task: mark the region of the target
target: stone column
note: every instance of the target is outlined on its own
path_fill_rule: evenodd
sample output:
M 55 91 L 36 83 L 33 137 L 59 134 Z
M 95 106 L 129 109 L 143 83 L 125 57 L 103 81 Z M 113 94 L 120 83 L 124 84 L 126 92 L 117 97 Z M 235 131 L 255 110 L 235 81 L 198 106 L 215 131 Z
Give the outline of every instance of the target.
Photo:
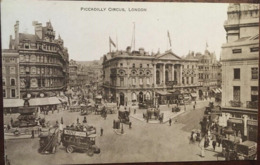
M 182 65 L 180 65 L 180 85 L 182 85 Z
M 163 83 L 163 87 L 165 84 L 165 64 L 163 64 L 163 72 L 162 70 L 163 74 L 161 75 L 163 75 L 162 79 Z
M 174 81 L 174 63 L 172 66 L 172 79 L 170 80 Z
M 156 84 L 156 64 L 153 64 L 153 77 L 154 75 L 153 79 L 154 87 L 158 86 Z

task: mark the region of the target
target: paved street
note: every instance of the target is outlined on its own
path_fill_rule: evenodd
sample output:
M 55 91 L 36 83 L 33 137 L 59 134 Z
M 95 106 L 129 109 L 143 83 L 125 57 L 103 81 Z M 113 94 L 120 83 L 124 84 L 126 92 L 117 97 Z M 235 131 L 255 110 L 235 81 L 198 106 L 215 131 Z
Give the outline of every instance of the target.
M 68 154 L 63 146 L 60 146 L 56 154 L 44 155 L 38 153 L 37 150 L 39 146 L 39 139 L 26 139 L 6 140 L 7 148 L 6 152 L 11 161 L 11 163 L 15 165 L 26 164 L 54 164 L 87 163 L 101 163 L 124 162 L 145 162 L 168 161 L 190 161 L 213 160 L 217 160 L 217 153 L 210 151 L 206 151 L 206 158 L 200 158 L 200 150 L 198 143 L 194 144 L 189 144 L 190 131 L 195 128 L 199 128 L 199 122 L 202 117 L 204 109 L 203 107 L 208 104 L 208 101 L 199 102 L 198 100 L 196 110 L 192 110 L 192 105 L 186 107 L 186 112 L 176 117 L 178 121 L 170 127 L 168 123 L 162 124 L 148 124 L 137 119 L 131 118 L 132 124 L 132 129 L 129 129 L 128 125 L 124 125 L 125 135 L 117 135 L 113 130 L 113 120 L 117 118 L 117 114 L 108 115 L 105 121 L 100 115 L 94 115 L 94 114 L 87 116 L 87 123 L 93 125 L 97 128 L 98 135 L 100 135 L 100 128 L 104 128 L 104 135 L 96 137 L 96 145 L 101 148 L 101 153 L 90 157 L 85 153 L 76 153 Z M 53 114 L 49 113 L 49 115 L 45 118 L 54 124 L 57 119 L 59 122 L 62 115 L 65 125 L 76 123 L 77 117 L 82 121 L 84 117 L 79 115 L 79 112 L 60 111 L 58 114 L 56 110 Z M 9 115 L 5 116 L 6 122 L 10 115 Z M 136 110 L 140 113 L 145 110 Z M 23 159 L 17 159 L 18 157 Z

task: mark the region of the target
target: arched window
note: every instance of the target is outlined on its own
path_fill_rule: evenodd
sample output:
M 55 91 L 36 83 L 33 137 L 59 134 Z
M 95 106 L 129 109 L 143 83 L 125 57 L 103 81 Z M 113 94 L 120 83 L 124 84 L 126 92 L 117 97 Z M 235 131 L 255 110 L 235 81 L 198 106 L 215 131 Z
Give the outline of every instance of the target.
M 136 101 L 137 99 L 136 93 L 132 93 L 132 101 Z
M 15 79 L 12 78 L 11 81 L 11 86 L 15 86 Z
M 147 92 L 145 96 L 146 100 L 150 100 L 151 98 L 151 96 L 149 92 Z

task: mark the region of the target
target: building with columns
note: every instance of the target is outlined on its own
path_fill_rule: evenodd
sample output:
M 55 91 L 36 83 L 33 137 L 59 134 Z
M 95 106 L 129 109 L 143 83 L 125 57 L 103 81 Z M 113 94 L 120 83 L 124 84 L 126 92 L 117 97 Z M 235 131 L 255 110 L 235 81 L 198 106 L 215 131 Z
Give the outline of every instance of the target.
M 159 53 L 150 55 L 142 48 L 137 51 L 131 51 L 131 47 L 127 47 L 126 51 L 119 51 L 107 53 L 103 59 L 103 89 L 105 98 L 121 105 L 126 105 L 136 103 L 141 103 L 145 101 L 150 101 L 157 102 L 160 104 L 165 104 L 167 100 L 171 100 L 171 93 L 177 93 L 182 91 L 193 92 L 195 93 L 198 86 L 197 71 L 197 59 L 189 60 L 185 60 L 174 54 L 171 50 L 164 53 Z M 164 98 L 169 97 L 166 99 L 161 99 Z
M 259 68 L 259 4 L 230 4 L 227 11 L 228 19 L 224 22 L 224 27 L 226 31 L 226 36 L 227 42 L 222 45 L 222 52 L 221 56 L 222 68 L 222 110 L 225 115 L 229 116 L 228 124 L 237 132 L 239 131 L 243 134 L 243 138 L 250 140 L 257 141 L 258 115 L 258 100 Z
M 18 83 L 20 84 L 20 88 L 21 98 L 27 97 L 29 93 L 31 97 L 46 97 L 50 96 L 59 95 L 62 91 L 66 90 L 67 85 L 68 81 L 68 60 L 69 56 L 67 48 L 63 46 L 63 41 L 60 36 L 55 40 L 55 32 L 53 29 L 51 22 L 47 22 L 45 27 L 41 25 L 43 24 L 37 22 L 33 22 L 33 26 L 35 27 L 35 34 L 19 33 L 19 22 L 18 20 L 14 26 L 14 40 L 10 34 L 9 50 L 17 51 L 19 55 L 19 71 L 20 79 Z M 29 86 L 26 89 L 26 83 Z

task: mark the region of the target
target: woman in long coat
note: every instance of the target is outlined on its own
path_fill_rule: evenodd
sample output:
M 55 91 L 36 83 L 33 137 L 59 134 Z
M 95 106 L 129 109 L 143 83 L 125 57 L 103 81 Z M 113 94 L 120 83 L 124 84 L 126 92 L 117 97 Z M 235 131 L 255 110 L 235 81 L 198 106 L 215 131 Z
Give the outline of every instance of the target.
M 200 152 L 201 157 L 203 157 L 204 159 L 205 155 L 205 147 L 204 146 L 205 138 L 203 138 L 199 144 L 199 146 L 201 149 L 201 154 Z

